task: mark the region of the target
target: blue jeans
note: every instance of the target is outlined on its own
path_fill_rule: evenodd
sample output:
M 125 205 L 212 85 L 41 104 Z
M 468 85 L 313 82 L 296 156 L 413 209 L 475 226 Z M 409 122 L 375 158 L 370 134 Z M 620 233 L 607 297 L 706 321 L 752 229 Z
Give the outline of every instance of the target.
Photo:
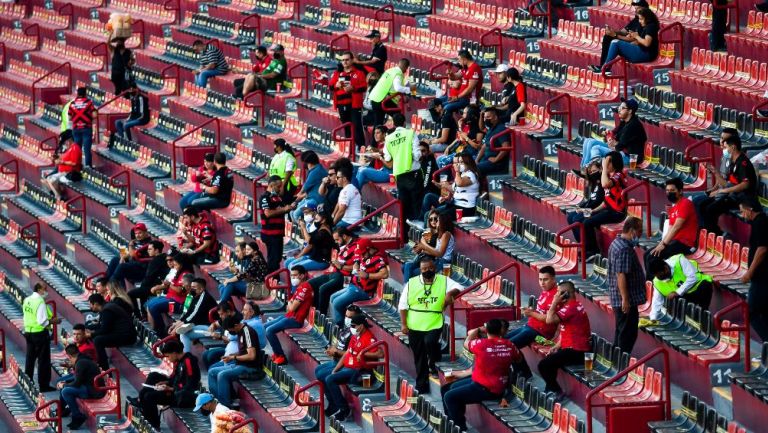
M 80 145 L 84 158 L 85 162 L 85 166 L 91 167 L 92 163 L 91 149 L 92 145 L 93 137 L 93 130 L 90 126 L 89 128 L 72 129 L 72 136 L 74 142 Z
M 436 144 L 431 144 L 430 147 L 430 151 L 433 153 L 443 153 L 450 143 L 446 144 L 442 143 L 438 143 Z
M 312 278 L 309 282 L 316 294 L 315 301 L 315 305 L 323 314 L 327 314 L 330 298 L 334 293 L 343 288 L 343 275 L 339 272 L 333 272 Z
M 195 79 L 195 84 L 200 87 L 206 87 L 208 79 L 216 76 L 223 75 L 224 73 L 215 69 L 211 70 L 205 70 L 198 74 Z
M 481 161 L 478 165 L 478 170 L 482 175 L 505 174 L 509 174 L 509 167 L 510 163 L 508 158 L 503 158 L 496 162 L 492 162 L 487 159 Z
M 221 347 L 217 347 L 204 351 L 202 355 L 202 360 L 205 367 L 209 369 L 215 364 L 220 362 L 221 358 L 225 353 L 225 348 Z
M 346 309 L 349 305 L 359 301 L 369 300 L 370 296 L 361 289 L 351 283 L 346 289 L 334 293 L 330 298 L 331 306 L 334 312 L 334 317 L 335 323 L 341 327 L 344 321 Z
M 329 263 L 321 261 L 317 261 L 305 256 L 302 256 L 297 258 L 293 257 L 285 260 L 285 267 L 290 270 L 295 266 L 300 265 L 304 267 L 308 271 L 318 271 L 327 269 L 330 265 Z
M 323 363 L 317 366 L 314 372 L 315 374 L 315 378 L 323 383 L 328 375 L 329 376 L 332 372 L 337 363 L 336 361 L 331 361 Z
M 230 283 L 224 284 L 220 284 L 218 287 L 220 295 L 220 302 L 226 302 L 230 300 L 233 295 L 245 296 L 247 288 L 247 281 L 237 281 Z
M 60 390 L 60 398 L 63 402 L 65 407 L 70 409 L 72 418 L 82 418 L 86 416 L 79 409 L 76 399 L 86 399 L 89 397 L 88 388 L 84 384 L 77 387 L 71 386 L 67 386 Z
M 191 330 L 184 334 L 180 334 L 180 339 L 183 344 L 184 352 L 191 352 L 193 340 L 203 338 L 207 336 L 208 328 L 210 328 L 206 325 L 195 325 Z
M 337 408 L 343 411 L 348 409 L 348 403 L 344 398 L 341 391 L 340 384 L 357 383 L 360 378 L 360 370 L 344 367 L 336 373 L 331 373 L 324 378 L 323 382 L 325 386 L 325 392 L 329 402 L 328 408 Z
M 117 134 L 132 141 L 132 135 L 130 130 L 134 127 L 143 125 L 147 123 L 141 119 L 123 119 L 115 121 L 115 125 Z
M 443 104 L 444 115 L 450 115 L 457 111 L 462 110 L 467 106 L 468 106 L 470 101 L 469 98 L 461 98 L 451 102 L 448 102 L 448 95 L 441 96 L 443 97 L 438 98 Z
M 121 263 L 119 256 L 116 256 L 111 259 L 105 272 L 105 277 L 109 280 L 115 280 L 123 284 L 125 279 L 128 279 L 131 283 L 136 283 L 141 281 L 146 270 L 146 265 L 140 262 L 133 260 Z
M 232 383 L 241 375 L 251 373 L 255 373 L 256 369 L 242 365 L 238 365 L 234 362 L 225 363 L 221 362 L 217 362 L 210 367 L 208 371 L 208 388 L 215 398 L 225 406 L 231 406 L 232 402 L 231 396 L 232 388 Z
M 179 206 L 182 211 L 187 207 L 195 200 L 201 197 L 204 194 L 201 192 L 186 192 L 181 198 L 179 202 Z
M 148 300 L 146 304 L 146 308 L 148 312 L 152 317 L 155 327 L 155 331 L 158 335 L 159 338 L 164 338 L 167 334 L 167 327 L 165 326 L 163 314 L 169 313 L 169 305 L 172 301 L 163 295 L 162 297 L 156 297 Z
M 303 324 L 292 318 L 282 317 L 267 323 L 265 327 L 266 338 L 272 348 L 274 355 L 284 356 L 284 351 L 283 351 L 276 333 L 289 329 L 300 328 Z
M 290 212 L 290 219 L 295 222 L 300 221 L 303 217 L 303 207 L 305 206 L 306 202 L 307 198 L 300 200 L 297 204 L 297 205 L 296 209 Z
M 216 197 L 208 196 L 202 196 L 194 200 L 189 204 L 198 210 L 198 211 L 215 209 L 226 208 L 229 204 L 229 200 L 226 201 Z
M 606 64 L 620 55 L 627 61 L 630 63 L 639 63 L 648 62 L 654 60 L 651 56 L 649 52 L 643 50 L 639 45 L 635 45 L 629 42 L 614 39 L 609 46 Z
M 603 157 L 612 151 L 605 142 L 591 138 L 586 138 L 583 143 L 583 154 L 581 163 L 581 167 L 585 167 L 594 159 Z M 625 166 L 629 166 L 629 155 L 623 152 L 620 152 Z
M 508 332 L 505 338 L 509 339 L 519 350 L 531 344 L 540 333 L 527 325 L 525 325 L 509 332 Z
M 71 374 L 66 374 L 60 377 L 56 382 L 57 384 L 62 382 L 66 383 L 66 382 L 74 380 L 75 377 L 74 374 L 70 373 Z
M 465 414 L 467 404 L 473 404 L 480 403 L 485 400 L 500 399 L 500 395 L 493 394 L 484 387 L 474 382 L 471 377 L 468 377 L 442 387 L 444 411 L 447 417 L 452 420 L 462 431 L 467 430 Z
M 368 182 L 381 183 L 389 182 L 391 170 L 387 168 L 376 169 L 369 167 L 359 167 L 356 178 L 357 184 L 361 186 L 358 187 L 361 188 Z

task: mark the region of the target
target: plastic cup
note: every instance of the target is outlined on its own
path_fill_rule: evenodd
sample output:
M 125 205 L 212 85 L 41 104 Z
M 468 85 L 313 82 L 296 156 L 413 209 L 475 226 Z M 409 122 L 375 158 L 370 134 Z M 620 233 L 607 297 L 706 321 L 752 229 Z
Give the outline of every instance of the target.
M 365 388 L 370 388 L 371 386 L 371 375 L 369 374 L 363 374 L 362 377 L 362 386 Z
M 127 248 L 124 246 L 120 246 L 119 248 L 119 252 L 121 256 L 123 256 L 127 254 Z
M 281 92 L 281 87 L 282 87 L 281 83 L 277 83 L 276 86 L 276 92 L 279 93 Z
M 446 174 L 441 174 L 440 177 L 440 182 L 447 182 L 448 178 L 448 175 Z
M 449 263 L 445 263 L 443 266 L 443 274 L 446 276 L 450 276 L 451 274 L 451 264 Z
M 345 288 L 349 286 L 351 283 L 351 277 L 349 276 L 344 276 L 344 286 Z
M 591 352 L 586 352 L 584 355 L 584 362 L 585 372 L 587 375 L 591 375 L 593 370 L 594 356 L 595 354 Z
M 630 154 L 629 158 L 630 162 L 630 168 L 631 170 L 635 170 L 637 165 L 638 157 L 638 155 L 636 154 Z
M 174 313 L 175 307 L 175 303 L 173 302 L 169 302 L 168 307 L 168 314 L 171 315 Z
M 389 181 L 390 185 L 395 185 L 395 178 L 394 174 L 390 174 L 389 177 Z
M 463 209 L 456 208 L 456 220 L 460 222 L 463 217 Z

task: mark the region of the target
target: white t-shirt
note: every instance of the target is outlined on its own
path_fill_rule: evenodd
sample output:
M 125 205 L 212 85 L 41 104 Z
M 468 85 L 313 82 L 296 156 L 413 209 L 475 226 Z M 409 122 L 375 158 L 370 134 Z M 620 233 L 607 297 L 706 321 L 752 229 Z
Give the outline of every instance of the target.
M 358 190 L 354 185 L 350 183 L 343 188 L 339 193 L 338 204 L 347 206 L 344 214 L 342 218 L 342 221 L 349 224 L 353 224 L 362 218 L 362 205 L 361 196 Z
M 474 208 L 476 205 L 476 200 L 479 194 L 479 183 L 475 174 L 471 171 L 467 170 L 461 174 L 461 177 L 469 179 L 472 183 L 468 186 L 461 187 L 454 183 L 454 202 L 456 206 L 463 208 Z

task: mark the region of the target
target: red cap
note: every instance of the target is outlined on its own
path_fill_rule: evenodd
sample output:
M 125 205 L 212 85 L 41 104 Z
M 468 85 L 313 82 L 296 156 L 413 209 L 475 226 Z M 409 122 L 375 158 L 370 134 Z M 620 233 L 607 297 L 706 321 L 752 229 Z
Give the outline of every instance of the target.
M 357 242 L 357 251 L 358 253 L 362 253 L 369 249 L 374 247 L 372 242 L 371 239 L 367 238 L 359 238 Z
M 140 231 L 147 231 L 147 228 L 145 224 L 143 223 L 137 223 L 132 229 L 133 232 Z

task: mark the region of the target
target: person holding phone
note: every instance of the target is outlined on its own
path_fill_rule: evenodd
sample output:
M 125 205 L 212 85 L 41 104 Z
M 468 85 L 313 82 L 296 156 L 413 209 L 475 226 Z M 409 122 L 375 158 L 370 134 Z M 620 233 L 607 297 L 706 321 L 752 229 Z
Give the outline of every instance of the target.
M 621 29 L 613 29 L 607 23 L 605 26 L 605 34 L 602 40 L 602 48 L 601 52 L 600 65 L 604 64 L 608 55 L 608 51 L 612 41 L 619 40 L 630 42 L 629 33 L 632 32 L 638 32 L 641 27 L 639 21 L 638 15 L 636 15 Z M 634 8 L 636 13 L 641 8 L 648 8 L 649 6 L 646 0 L 633 0 L 631 4 Z

